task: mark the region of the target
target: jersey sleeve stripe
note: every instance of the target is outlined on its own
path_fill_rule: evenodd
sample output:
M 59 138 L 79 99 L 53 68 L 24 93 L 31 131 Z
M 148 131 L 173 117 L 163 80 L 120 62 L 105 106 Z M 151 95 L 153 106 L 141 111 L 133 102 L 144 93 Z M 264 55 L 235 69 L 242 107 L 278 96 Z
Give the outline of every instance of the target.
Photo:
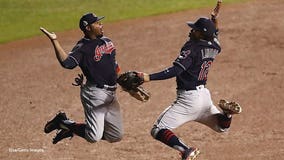
M 69 57 L 73 59 L 78 66 L 79 64 L 79 63 L 75 57 L 69 55 Z
M 176 61 L 174 62 L 173 63 L 173 64 L 178 66 L 182 68 L 184 70 L 186 70 L 186 68 L 180 63 Z

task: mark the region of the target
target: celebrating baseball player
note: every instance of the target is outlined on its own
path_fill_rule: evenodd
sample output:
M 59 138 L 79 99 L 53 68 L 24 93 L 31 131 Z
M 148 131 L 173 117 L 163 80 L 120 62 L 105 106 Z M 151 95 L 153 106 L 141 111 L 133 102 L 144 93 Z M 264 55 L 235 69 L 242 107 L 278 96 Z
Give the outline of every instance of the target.
M 116 50 L 111 40 L 104 36 L 103 26 L 100 20 L 105 17 L 99 17 L 92 13 L 87 13 L 80 18 L 79 25 L 80 28 L 84 34 L 84 38 L 78 41 L 72 51 L 68 54 L 63 50 L 59 42 L 55 33 L 51 33 L 43 28 L 39 28 L 51 41 L 54 47 L 56 56 L 61 66 L 68 69 L 72 69 L 78 66 L 80 67 L 87 80 L 85 84 L 82 84 L 84 76 L 80 74 L 78 78 L 75 79 L 75 85 L 81 85 L 81 101 L 84 109 L 85 117 L 85 123 L 77 123 L 71 120 L 69 120 L 64 112 L 60 112 L 51 120 L 45 125 L 44 129 L 45 133 L 49 133 L 55 130 L 59 130 L 53 140 L 53 144 L 55 144 L 64 138 L 73 137 L 74 134 L 86 139 L 88 142 L 93 143 L 101 140 L 105 140 L 109 142 L 117 142 L 121 140 L 123 135 L 122 117 L 119 103 L 116 96 L 116 92 L 117 84 L 116 86 L 117 75 L 120 70 L 115 58 L 116 54 Z
M 238 114 L 241 112 L 241 108 L 239 104 L 235 102 L 229 102 L 225 100 L 220 100 L 219 105 L 221 111 L 213 104 L 209 90 L 205 87 L 209 70 L 214 60 L 221 50 L 218 39 L 217 18 L 221 2 L 221 0 L 219 0 L 216 7 L 211 14 L 211 18 L 201 17 L 195 22 L 188 22 L 187 24 L 191 29 L 189 36 L 189 40 L 185 42 L 185 43 L 181 49 L 179 55 L 175 60 L 172 66 L 160 72 L 151 74 L 141 73 L 144 80 L 144 82 L 156 80 L 163 80 L 176 77 L 177 89 L 177 96 L 175 101 L 166 109 L 162 112 L 156 121 L 151 131 L 151 135 L 157 140 L 177 150 L 181 153 L 181 160 L 194 160 L 200 152 L 198 148 L 188 146 L 175 135 L 172 130 L 187 122 L 194 121 L 204 124 L 211 128 L 217 132 L 223 132 L 228 130 L 230 126 L 233 114 Z

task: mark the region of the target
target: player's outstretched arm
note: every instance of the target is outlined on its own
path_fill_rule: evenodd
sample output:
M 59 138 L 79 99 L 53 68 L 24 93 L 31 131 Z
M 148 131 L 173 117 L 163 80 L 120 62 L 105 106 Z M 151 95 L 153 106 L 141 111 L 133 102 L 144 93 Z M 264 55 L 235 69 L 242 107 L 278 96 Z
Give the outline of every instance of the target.
M 214 23 L 217 29 L 218 29 L 218 20 L 217 20 L 221 6 L 222 0 L 218 0 L 216 5 L 212 12 L 211 13 L 211 19 Z
M 41 27 L 40 28 L 40 29 L 51 41 L 54 47 L 55 53 L 58 60 L 61 65 L 62 65 L 62 62 L 67 59 L 68 55 L 63 49 L 57 39 L 57 35 L 53 32 L 52 33 L 46 30 L 45 28 Z

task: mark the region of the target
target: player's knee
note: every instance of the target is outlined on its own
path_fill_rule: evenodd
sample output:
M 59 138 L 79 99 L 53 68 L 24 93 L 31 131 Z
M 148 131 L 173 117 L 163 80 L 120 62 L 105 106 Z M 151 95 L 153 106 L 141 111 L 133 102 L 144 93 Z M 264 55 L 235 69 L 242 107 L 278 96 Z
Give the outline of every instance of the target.
M 123 134 L 119 134 L 119 135 L 114 136 L 116 137 L 106 138 L 106 139 L 108 142 L 113 143 L 121 141 L 123 137 Z
M 113 143 L 118 142 L 122 140 L 122 137 L 115 137 L 117 138 L 108 139 L 107 141 L 111 143 Z
M 92 136 L 85 136 L 85 139 L 90 143 L 95 143 L 101 140 L 102 139 Z
M 120 133 L 119 135 L 112 140 L 112 142 L 118 142 L 122 140 L 123 138 L 123 133 Z
M 160 130 L 157 126 L 153 126 L 153 129 L 152 127 L 150 134 L 151 132 L 151 136 L 155 139 L 156 139 L 157 135 Z
M 90 143 L 94 143 L 100 141 L 102 139 L 102 135 L 100 136 L 101 135 L 96 135 L 96 134 L 90 131 L 88 133 L 88 130 L 85 134 L 85 139 Z
M 85 139 L 90 143 L 95 143 L 99 140 L 97 140 L 92 137 L 87 137 L 86 135 Z
M 115 133 L 109 134 L 104 134 L 102 138 L 102 139 L 107 141 L 111 143 L 113 143 L 121 141 L 123 137 L 123 132 L 117 132 L 114 134 Z

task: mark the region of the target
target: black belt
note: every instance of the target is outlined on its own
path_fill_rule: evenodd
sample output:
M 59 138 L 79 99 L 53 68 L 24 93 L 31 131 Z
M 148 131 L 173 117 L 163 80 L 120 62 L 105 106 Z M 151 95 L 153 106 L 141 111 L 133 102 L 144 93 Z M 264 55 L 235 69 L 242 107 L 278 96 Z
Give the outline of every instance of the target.
M 116 85 L 112 86 L 106 85 L 96 85 L 97 89 L 98 88 L 104 89 L 110 91 L 114 91 L 118 88 L 117 87 Z
M 204 86 L 206 85 L 198 85 L 200 86 L 196 86 L 191 88 L 184 89 L 187 91 L 194 90 L 198 90 L 206 87 Z
M 110 91 L 115 91 L 117 89 L 117 85 L 113 85 L 113 86 L 108 85 L 104 84 L 106 85 L 101 85 L 93 83 L 89 81 L 87 81 L 86 84 L 89 85 L 87 84 L 92 85 L 93 85 L 98 88 L 103 89 Z

